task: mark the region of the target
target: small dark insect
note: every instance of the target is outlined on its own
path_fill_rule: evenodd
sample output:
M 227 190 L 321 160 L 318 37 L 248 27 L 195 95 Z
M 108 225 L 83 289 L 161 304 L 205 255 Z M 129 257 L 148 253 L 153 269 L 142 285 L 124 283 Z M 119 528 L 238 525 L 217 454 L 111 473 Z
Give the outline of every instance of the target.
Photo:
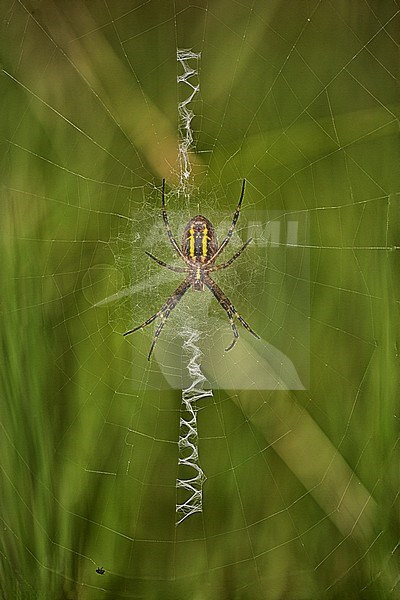
M 174 250 L 186 265 L 181 267 L 171 266 L 146 251 L 147 255 L 160 265 L 172 271 L 187 274 L 185 279 L 157 312 L 143 323 L 123 334 L 125 336 L 145 327 L 153 322 L 160 315 L 161 320 L 155 332 L 148 356 L 149 361 L 158 338 L 171 312 L 191 286 L 195 291 L 203 291 L 208 288 L 225 311 L 230 322 L 233 334 L 233 339 L 226 351 L 232 349 L 239 336 L 234 320 L 235 316 L 245 328 L 254 336 L 259 339 L 259 337 L 237 311 L 231 302 L 211 277 L 210 273 L 229 267 L 242 253 L 251 242 L 251 238 L 227 261 L 218 265 L 214 264 L 231 239 L 239 216 L 245 188 L 245 180 L 243 180 L 240 198 L 230 227 L 225 238 L 219 246 L 215 229 L 212 223 L 205 217 L 198 215 L 191 219 L 184 229 L 181 246 L 180 248 L 170 228 L 165 203 L 165 178 L 162 182 L 162 215 L 169 239 Z
M 96 570 L 96 574 L 97 573 L 101 575 L 103 575 L 105 572 L 105 570 L 101 567 L 102 568 L 98 567 Z

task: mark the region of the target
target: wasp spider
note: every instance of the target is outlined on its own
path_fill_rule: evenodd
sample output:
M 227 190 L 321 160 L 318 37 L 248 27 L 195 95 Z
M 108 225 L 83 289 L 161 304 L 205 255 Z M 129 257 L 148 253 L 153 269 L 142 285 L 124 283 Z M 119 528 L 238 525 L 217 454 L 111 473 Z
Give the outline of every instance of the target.
M 245 189 L 245 180 L 243 180 L 240 198 L 230 227 L 222 243 L 218 245 L 216 232 L 212 223 L 202 215 L 198 215 L 189 221 L 184 230 L 181 247 L 179 246 L 171 230 L 165 204 L 165 178 L 162 182 L 162 216 L 170 242 L 176 253 L 182 260 L 185 266 L 175 266 L 169 265 L 146 251 L 147 255 L 161 266 L 173 271 L 186 274 L 185 279 L 157 312 L 143 323 L 123 334 L 125 336 L 130 334 L 149 325 L 157 318 L 161 319 L 156 329 L 148 356 L 149 361 L 158 338 L 171 312 L 191 286 L 195 291 L 203 291 L 208 288 L 227 314 L 233 333 L 233 339 L 226 351 L 232 349 L 239 336 L 234 319 L 235 318 L 254 336 L 259 339 L 259 337 L 237 311 L 232 303 L 212 278 L 211 273 L 228 267 L 238 258 L 251 242 L 251 238 L 227 261 L 217 265 L 215 263 L 231 239 L 239 216 Z

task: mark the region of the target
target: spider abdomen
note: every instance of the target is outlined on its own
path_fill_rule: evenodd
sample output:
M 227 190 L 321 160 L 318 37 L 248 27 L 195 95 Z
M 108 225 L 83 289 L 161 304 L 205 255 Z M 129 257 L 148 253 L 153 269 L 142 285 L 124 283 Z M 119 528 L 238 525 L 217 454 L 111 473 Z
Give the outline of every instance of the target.
M 213 224 L 203 216 L 199 215 L 189 221 L 184 230 L 182 240 L 182 249 L 183 253 L 188 260 L 193 263 L 207 263 L 212 259 L 218 248 L 217 236 Z

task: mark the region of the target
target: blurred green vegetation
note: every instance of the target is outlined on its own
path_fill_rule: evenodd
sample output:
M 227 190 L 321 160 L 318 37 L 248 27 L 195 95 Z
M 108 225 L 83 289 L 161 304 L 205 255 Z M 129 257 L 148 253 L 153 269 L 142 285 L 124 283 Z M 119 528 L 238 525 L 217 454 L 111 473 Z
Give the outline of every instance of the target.
M 5 0 L 2 7 L 1 149 L 2 387 L 0 416 L 1 482 L 0 596 L 7 599 L 226 598 L 244 599 L 393 598 L 398 595 L 399 383 L 398 349 L 399 315 L 399 207 L 398 76 L 399 10 L 390 2 L 227 2 L 133 2 Z M 221 208 L 230 209 L 240 178 L 247 177 L 249 202 L 255 209 L 307 213 L 310 227 L 310 389 L 297 392 L 239 392 L 221 390 L 199 411 L 200 461 L 208 479 L 204 487 L 204 511 L 175 529 L 176 475 L 180 396 L 176 390 L 165 390 L 159 373 L 145 361 L 150 336 L 138 336 L 129 344 L 119 334 L 106 307 L 92 308 L 95 302 L 119 292 L 127 282 L 116 266 L 115 239 L 128 258 L 130 223 L 158 217 L 159 181 L 177 168 L 177 130 L 176 45 L 201 51 L 199 118 L 192 120 L 197 134 L 196 183 L 203 189 L 217 189 Z M 254 328 L 268 335 L 268 320 L 274 307 L 289 305 L 289 290 L 269 290 L 259 279 L 268 275 L 264 265 L 250 301 Z M 149 298 L 138 293 L 138 314 L 126 314 L 126 319 L 145 317 Z M 288 333 L 277 328 L 269 342 L 277 346 Z M 132 389 L 132 367 L 138 369 L 137 389 Z M 142 253 L 142 239 L 132 241 Z

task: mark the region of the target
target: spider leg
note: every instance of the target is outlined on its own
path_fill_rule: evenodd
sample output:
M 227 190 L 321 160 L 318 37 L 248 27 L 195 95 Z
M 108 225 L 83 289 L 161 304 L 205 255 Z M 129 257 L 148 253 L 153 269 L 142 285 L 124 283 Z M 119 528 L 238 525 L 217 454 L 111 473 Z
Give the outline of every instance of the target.
M 239 217 L 242 201 L 244 196 L 245 186 L 246 180 L 244 179 L 242 184 L 242 188 L 240 198 L 235 212 L 233 218 L 231 225 L 225 238 L 222 242 L 215 254 L 213 256 L 214 260 L 220 255 L 230 240 L 234 231 L 237 222 Z
M 190 277 L 187 277 L 167 300 L 159 311 L 140 325 L 130 330 L 123 334 L 125 336 L 145 327 L 150 324 L 159 316 L 161 316 L 161 321 L 156 329 L 151 347 L 148 356 L 148 360 L 150 360 L 154 347 L 161 332 L 171 312 L 181 299 L 191 285 Z
M 165 203 L 165 178 L 162 181 L 162 215 L 169 239 L 174 249 L 181 258 L 187 263 L 187 259 L 176 241 L 169 224 L 168 216 Z
M 124 333 L 123 336 L 126 336 L 137 331 L 138 330 L 144 328 L 151 323 L 161 314 L 162 310 L 161 308 L 159 311 L 140 325 Z
M 241 323 L 252 335 L 260 340 L 260 336 L 252 330 L 252 329 L 236 310 L 234 306 L 221 289 L 209 275 L 205 275 L 204 280 L 205 284 L 212 293 L 221 306 L 226 312 L 230 322 L 234 337 L 232 342 L 226 351 L 229 351 L 235 344 L 239 335 L 235 324 L 233 320 L 235 316 Z
M 189 272 L 187 267 L 177 267 L 169 265 L 163 261 L 157 258 L 149 252 L 145 251 L 146 254 L 161 266 L 164 267 L 168 268 L 170 270 L 176 272 L 185 273 Z
M 219 265 L 213 265 L 209 268 L 207 268 L 207 272 L 216 271 L 220 269 L 224 269 L 228 267 L 232 264 L 232 262 L 238 258 L 251 242 L 253 238 L 250 238 L 241 248 L 241 249 L 236 252 L 228 261 Z

